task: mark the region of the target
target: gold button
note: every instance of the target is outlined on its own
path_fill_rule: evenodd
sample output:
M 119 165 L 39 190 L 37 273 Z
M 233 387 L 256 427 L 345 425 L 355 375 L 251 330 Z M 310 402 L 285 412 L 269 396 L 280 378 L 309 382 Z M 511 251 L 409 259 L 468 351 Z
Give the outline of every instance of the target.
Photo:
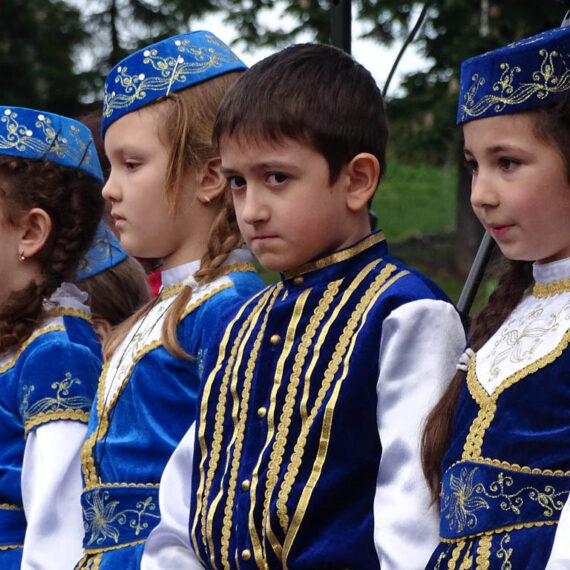
M 241 485 L 242 489 L 243 490 L 245 491 L 249 490 L 250 486 L 250 481 L 246 479 L 244 480 L 243 480 Z
M 257 414 L 259 418 L 262 418 L 266 416 L 267 411 L 265 407 L 261 407 L 257 410 Z
M 251 551 L 248 549 L 244 549 L 241 554 L 242 559 L 245 561 L 247 561 L 251 559 Z
M 302 285 L 304 282 L 304 277 L 300 276 L 299 276 L 295 278 L 294 279 L 293 281 L 295 285 Z
M 275 346 L 276 345 L 281 341 L 281 339 L 280 335 L 276 334 L 275 334 L 270 337 L 270 343 Z

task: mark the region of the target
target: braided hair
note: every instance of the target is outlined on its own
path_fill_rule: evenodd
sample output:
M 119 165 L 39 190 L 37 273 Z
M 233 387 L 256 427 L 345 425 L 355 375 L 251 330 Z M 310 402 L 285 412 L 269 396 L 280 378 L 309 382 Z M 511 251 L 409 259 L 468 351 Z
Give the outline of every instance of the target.
M 101 182 L 85 172 L 49 161 L 0 155 L 0 197 L 3 213 L 3 223 L 14 227 L 26 212 L 34 208 L 40 208 L 48 214 L 51 220 L 51 231 L 46 243 L 34 257 L 41 267 L 41 278 L 10 294 L 0 309 L 0 354 L 4 354 L 22 344 L 35 330 L 43 316 L 42 303 L 66 280 L 71 281 L 82 257 L 90 245 L 103 209 L 103 200 L 101 194 Z

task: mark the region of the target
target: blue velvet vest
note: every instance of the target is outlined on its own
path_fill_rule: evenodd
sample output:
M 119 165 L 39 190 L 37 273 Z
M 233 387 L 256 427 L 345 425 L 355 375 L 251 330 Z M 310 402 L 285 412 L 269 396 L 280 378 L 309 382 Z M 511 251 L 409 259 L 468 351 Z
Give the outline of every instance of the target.
M 284 275 L 282 280 L 251 299 L 226 329 L 216 358 L 210 358 L 199 409 L 192 486 L 192 501 L 189 525 L 191 542 L 202 563 L 209 568 L 288 568 L 292 569 L 345 568 L 371 570 L 380 566 L 374 544 L 373 506 L 378 468 L 382 451 L 377 428 L 377 384 L 379 373 L 379 349 L 384 318 L 395 308 L 418 299 L 445 299 L 443 293 L 427 280 L 388 255 L 382 233 L 375 233 L 349 248 L 317 260 Z

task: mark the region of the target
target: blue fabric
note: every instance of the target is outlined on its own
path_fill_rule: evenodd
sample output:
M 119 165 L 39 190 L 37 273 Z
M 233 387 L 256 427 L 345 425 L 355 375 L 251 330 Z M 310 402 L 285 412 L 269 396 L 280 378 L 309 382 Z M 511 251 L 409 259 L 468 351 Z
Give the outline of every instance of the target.
M 95 490 L 86 488 L 83 499 L 86 534 L 85 545 L 87 556 L 77 568 L 90 568 L 89 564 L 102 553 L 99 570 L 120 568 L 124 570 L 138 568 L 142 547 L 139 543 L 143 542 L 157 523 L 158 506 L 144 505 L 145 500 L 156 494 L 163 470 L 171 454 L 194 420 L 196 400 L 200 385 L 200 374 L 207 349 L 218 330 L 222 328 L 243 301 L 263 286 L 261 279 L 253 270 L 229 273 L 232 285 L 199 303 L 178 325 L 178 338 L 183 349 L 194 357 L 191 361 L 174 357 L 161 345 L 144 352 L 136 362 L 115 405 L 108 413 L 109 427 L 104 436 L 100 435 L 100 421 L 95 400 L 88 428 L 88 437 L 97 439 L 92 453 L 83 459 L 84 464 L 93 460 L 99 482 Z M 121 522 L 120 511 L 144 511 L 144 524 L 132 529 Z M 131 494 L 117 498 L 127 485 L 142 485 L 141 495 Z M 103 515 L 103 519 L 92 517 L 97 509 Z M 94 491 L 99 497 L 94 501 Z M 108 490 L 111 494 L 103 497 Z
M 119 242 L 105 222 L 101 221 L 98 226 L 92 244 L 80 263 L 77 272 L 76 280 L 79 281 L 86 279 L 116 265 L 128 257 Z
M 151 45 L 128 56 L 112 69 L 106 80 L 103 104 L 102 124 L 101 129 L 103 136 L 110 124 L 122 116 L 173 92 L 177 91 L 231 71 L 245 70 L 246 66 L 227 46 L 212 33 L 205 31 L 196 31 L 172 37 Z
M 549 557 L 561 511 L 568 497 L 568 477 L 562 475 L 570 471 L 570 389 L 567 381 L 570 377 L 570 353 L 567 347 L 558 358 L 507 388 L 498 398 L 496 410 L 491 423 L 485 431 L 480 456 L 515 465 L 514 471 L 484 464 L 476 459 L 472 461 L 462 461 L 463 448 L 471 425 L 479 413 L 480 408 L 466 385 L 461 395 L 454 422 L 452 441 L 443 463 L 444 483 L 441 502 L 444 513 L 441 523 L 442 538 L 453 538 L 445 514 L 456 508 L 455 520 L 464 520 L 462 532 L 464 547 L 457 563 L 457 569 L 467 552 L 476 552 L 481 546 L 481 537 L 475 534 L 482 524 L 492 533 L 489 570 L 501 569 L 508 549 L 512 568 L 544 568 Z M 442 542 L 433 555 L 427 568 L 446 567 L 454 549 L 461 540 L 456 540 L 450 544 Z M 525 473 L 519 473 L 520 465 L 535 472 L 524 484 Z M 503 501 L 498 504 L 485 495 L 503 495 Z M 468 477 L 476 466 L 478 470 L 472 479 Z M 456 507 L 459 496 L 463 507 Z M 466 529 L 469 520 L 474 528 Z M 476 487 L 477 483 L 484 483 L 484 488 Z M 502 483 L 498 476 L 502 471 Z M 474 479 L 481 473 L 482 479 Z M 464 476 L 459 475 L 465 467 Z
M 480 118 L 524 111 L 551 104 L 565 96 L 570 89 L 570 26 L 562 28 L 556 28 L 469 59 L 462 63 L 461 70 L 459 102 L 457 116 L 457 124 Z
M 83 344 L 82 340 L 95 336 L 91 324 L 83 318 L 67 315 L 54 321 L 61 324 L 73 323 L 73 330 L 52 330 L 42 333 L 31 341 L 17 357 L 5 359 L 0 367 L 0 380 L 2 387 L 0 394 L 0 504 L 12 507 L 0 509 L 0 546 L 23 544 L 25 533 L 25 520 L 23 509 L 21 487 L 22 465 L 27 433 L 48 422 L 64 419 L 86 422 L 96 389 L 97 381 L 101 368 L 101 361 L 92 349 Z M 8 570 L 20 568 L 21 549 L 0 551 L 0 568 Z
M 307 265 L 252 298 L 219 340 L 219 353 L 210 353 L 198 412 L 197 439 L 194 449 L 190 537 L 205 567 L 255 568 L 264 567 L 296 570 L 349 568 L 370 570 L 380 567 L 374 543 L 374 501 L 377 473 L 382 451 L 376 427 L 378 364 L 383 319 L 394 309 L 417 299 L 447 299 L 432 282 L 391 257 L 380 232 L 342 251 Z M 306 432 L 300 431 L 310 423 L 301 419 L 311 413 L 313 418 Z M 249 550 L 250 557 L 242 557 L 243 550 Z M 287 553 L 287 542 L 294 535 Z
M 103 176 L 90 130 L 81 123 L 69 118 L 51 113 L 24 108 L 0 106 L 0 154 L 33 159 L 45 159 L 62 165 L 80 169 L 103 182 Z

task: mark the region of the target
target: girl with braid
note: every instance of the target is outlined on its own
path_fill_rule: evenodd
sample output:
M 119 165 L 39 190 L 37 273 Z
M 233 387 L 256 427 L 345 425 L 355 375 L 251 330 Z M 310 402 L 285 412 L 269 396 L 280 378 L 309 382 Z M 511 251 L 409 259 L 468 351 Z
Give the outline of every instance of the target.
M 241 240 L 225 178 L 221 172 L 218 148 L 211 143 L 213 122 L 220 99 L 246 67 L 214 34 L 201 31 L 173 37 L 150 46 L 127 57 L 113 69 L 107 79 L 103 109 L 102 134 L 111 170 L 102 195 L 111 202 L 111 214 L 122 246 L 127 253 L 138 258 L 162 259 L 162 287 L 158 295 L 110 334 L 103 347 L 105 363 L 89 423 L 87 440 L 82 450 L 84 553 L 76 568 L 123 569 L 139 568 L 146 537 L 159 521 L 158 493 L 161 475 L 169 457 L 195 418 L 196 399 L 200 386 L 201 369 L 210 341 L 245 300 L 264 286 L 251 264 L 251 254 L 240 247 Z
M 82 535 L 80 450 L 86 434 L 88 417 L 101 369 L 100 348 L 86 303 L 87 295 L 71 284 L 81 260 L 92 240 L 103 208 L 101 171 L 89 130 L 78 122 L 58 115 L 18 107 L 0 107 L 0 288 L 0 497 L 0 569 L 9 570 L 24 568 L 71 569 L 81 551 L 78 545 Z
M 569 522 L 564 523 L 570 487 L 570 216 L 570 27 L 560 27 L 465 61 L 462 65 L 458 123 L 463 125 L 465 159 L 472 172 L 471 202 L 477 216 L 509 262 L 493 294 L 475 319 L 470 335 L 470 347 L 461 359 L 455 377 L 427 421 L 423 441 L 423 466 L 434 500 L 441 499 L 440 542 L 427 567 L 431 569 L 538 569 L 570 568 Z

